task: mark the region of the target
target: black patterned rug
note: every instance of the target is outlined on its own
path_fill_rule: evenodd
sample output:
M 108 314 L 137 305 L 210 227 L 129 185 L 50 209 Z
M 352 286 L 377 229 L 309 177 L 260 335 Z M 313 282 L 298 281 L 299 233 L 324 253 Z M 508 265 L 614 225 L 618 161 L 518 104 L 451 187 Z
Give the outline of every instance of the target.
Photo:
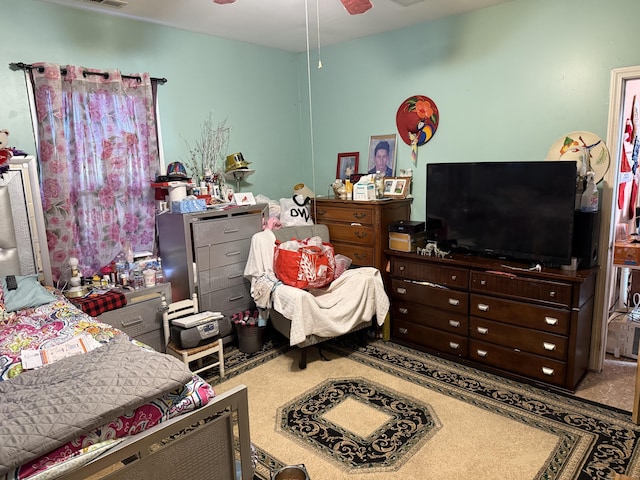
M 488 478 L 479 473 L 496 468 L 492 478 L 608 480 L 616 473 L 638 476 L 639 472 L 638 443 L 640 427 L 632 423 L 629 413 L 567 395 L 542 390 L 388 342 L 374 341 L 364 348 L 347 336 L 327 344 L 322 348 L 331 361 L 324 362 L 310 352 L 308 370 L 300 371 L 297 366 L 298 352 L 281 343 L 278 336 L 268 340 L 261 351 L 249 355 L 232 348 L 225 355 L 226 377 L 221 385 L 216 378 L 208 379 L 218 390 L 242 382 L 247 384 L 250 398 L 252 437 L 258 458 L 257 479 L 270 480 L 271 473 L 288 465 L 305 464 L 311 480 L 335 480 L 356 475 L 363 479 L 465 479 Z M 281 392 L 286 400 L 272 406 L 267 400 L 270 392 Z M 251 380 L 251 373 L 260 373 L 258 379 Z

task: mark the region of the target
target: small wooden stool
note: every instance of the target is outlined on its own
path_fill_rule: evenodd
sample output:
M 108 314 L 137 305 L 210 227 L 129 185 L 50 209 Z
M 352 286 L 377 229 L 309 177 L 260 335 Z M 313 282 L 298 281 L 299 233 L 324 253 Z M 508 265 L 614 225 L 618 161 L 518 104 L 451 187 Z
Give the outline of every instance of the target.
M 198 313 L 198 302 L 197 295 L 193 293 L 192 298 L 183 300 L 167 305 L 163 298 L 163 324 L 166 346 L 166 353 L 174 356 L 183 361 L 187 367 L 191 369 L 190 362 L 198 361 L 198 366 L 196 370 L 191 371 L 196 374 L 213 367 L 219 366 L 220 378 L 224 377 L 224 360 L 223 343 L 221 339 L 197 347 L 186 349 L 181 349 L 174 341 L 170 339 L 170 321 L 174 319 Z M 203 365 L 202 358 L 218 353 L 218 361 L 204 366 Z
M 198 361 L 198 365 L 197 369 L 191 371 L 196 374 L 219 365 L 220 378 L 224 378 L 224 361 L 223 342 L 219 339 L 214 342 L 189 349 L 180 349 L 172 339 L 167 346 L 167 353 L 168 353 L 182 360 L 189 369 L 192 361 Z M 202 358 L 214 354 L 218 353 L 218 361 L 203 366 Z

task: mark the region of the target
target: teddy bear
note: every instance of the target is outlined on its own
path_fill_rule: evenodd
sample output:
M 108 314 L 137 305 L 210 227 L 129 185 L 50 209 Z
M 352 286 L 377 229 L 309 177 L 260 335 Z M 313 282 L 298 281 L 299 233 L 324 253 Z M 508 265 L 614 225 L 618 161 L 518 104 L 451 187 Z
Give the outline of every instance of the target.
M 13 155 L 13 150 L 8 147 L 8 143 L 9 131 L 5 129 L 6 130 L 0 130 L 0 178 L 9 170 L 9 161 Z

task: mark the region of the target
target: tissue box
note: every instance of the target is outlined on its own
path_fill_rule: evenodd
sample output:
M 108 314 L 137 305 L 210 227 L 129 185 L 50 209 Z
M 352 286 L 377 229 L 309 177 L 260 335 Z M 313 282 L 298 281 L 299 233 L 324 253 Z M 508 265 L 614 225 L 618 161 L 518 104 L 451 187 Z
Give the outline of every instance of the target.
M 375 185 L 371 183 L 356 183 L 353 187 L 353 200 L 362 200 L 367 201 L 376 199 L 375 189 Z
M 619 265 L 640 266 L 640 243 L 636 243 L 616 242 L 614 245 L 614 258 L 613 262 L 615 265 Z
M 191 213 L 198 212 L 206 210 L 206 201 L 201 199 L 186 199 L 179 201 L 171 201 L 171 213 Z

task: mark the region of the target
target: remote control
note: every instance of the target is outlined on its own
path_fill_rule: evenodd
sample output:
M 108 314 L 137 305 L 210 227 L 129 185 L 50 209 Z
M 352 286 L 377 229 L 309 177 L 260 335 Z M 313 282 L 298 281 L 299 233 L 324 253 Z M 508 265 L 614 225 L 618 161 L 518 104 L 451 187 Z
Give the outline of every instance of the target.
M 7 289 L 10 291 L 12 290 L 16 290 L 17 288 L 17 281 L 15 275 L 8 275 L 6 278 Z

